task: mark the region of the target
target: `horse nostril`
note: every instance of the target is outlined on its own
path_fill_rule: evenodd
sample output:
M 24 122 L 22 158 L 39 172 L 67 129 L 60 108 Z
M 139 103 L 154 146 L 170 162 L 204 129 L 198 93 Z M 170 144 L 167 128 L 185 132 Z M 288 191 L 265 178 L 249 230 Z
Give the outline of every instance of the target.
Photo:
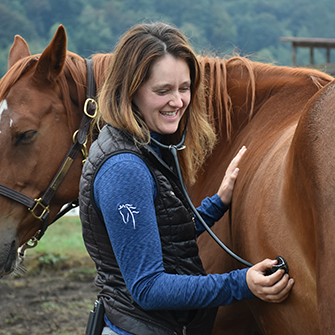
M 15 241 L 12 241 L 8 255 L 8 257 L 5 263 L 4 270 L 9 273 L 12 270 L 13 266 L 14 261 L 15 263 L 16 257 L 16 253 L 17 255 L 16 249 L 16 245 Z

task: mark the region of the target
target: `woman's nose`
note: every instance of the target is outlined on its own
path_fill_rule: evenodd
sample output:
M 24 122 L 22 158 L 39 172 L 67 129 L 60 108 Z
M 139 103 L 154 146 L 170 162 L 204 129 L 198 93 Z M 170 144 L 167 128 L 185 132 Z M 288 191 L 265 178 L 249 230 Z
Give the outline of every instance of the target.
M 184 103 L 180 94 L 181 93 L 178 93 L 174 94 L 172 98 L 169 102 L 169 104 L 171 107 L 175 107 L 179 108 L 183 107 Z

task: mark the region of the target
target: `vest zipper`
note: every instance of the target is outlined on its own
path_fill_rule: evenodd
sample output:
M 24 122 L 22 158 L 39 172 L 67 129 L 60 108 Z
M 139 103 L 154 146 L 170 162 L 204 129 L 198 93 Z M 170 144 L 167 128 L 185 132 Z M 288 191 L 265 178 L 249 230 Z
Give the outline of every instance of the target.
M 192 216 L 192 220 L 194 227 L 195 231 L 197 231 L 196 221 L 194 216 Z

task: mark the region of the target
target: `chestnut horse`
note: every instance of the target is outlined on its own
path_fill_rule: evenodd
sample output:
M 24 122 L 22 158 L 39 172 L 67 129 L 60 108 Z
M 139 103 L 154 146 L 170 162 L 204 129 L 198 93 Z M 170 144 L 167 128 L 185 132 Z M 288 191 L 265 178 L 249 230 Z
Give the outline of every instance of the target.
M 332 129 L 333 108 L 331 103 L 334 92 L 332 77 L 314 70 L 285 68 L 252 62 L 244 58 L 236 57 L 228 60 L 213 58 L 200 58 L 205 74 L 207 94 L 207 112 L 218 135 L 218 144 L 199 174 L 197 183 L 189 189 L 192 199 L 197 206 L 201 199 L 216 192 L 228 164 L 239 148 L 246 144 L 248 151 L 241 164 L 230 211 L 216 226 L 216 233 L 235 252 L 249 261 L 255 263 L 267 257 L 283 256 L 288 262 L 291 274 L 295 279 L 295 285 L 289 298 L 281 304 L 268 304 L 255 299 L 220 308 L 213 334 L 330 334 L 335 326 L 332 316 L 332 301 L 334 290 L 331 282 L 334 258 L 331 241 L 334 231 L 331 220 L 335 215 L 332 204 L 334 185 L 331 170 L 335 157 L 331 147 L 333 134 Z M 74 132 L 79 128 L 86 92 L 86 68 L 84 59 L 67 51 L 65 29 L 60 26 L 51 42 L 41 55 L 31 55 L 25 41 L 17 36 L 9 54 L 9 70 L 0 83 L 0 143 L 2 162 L 0 169 L 0 183 L 34 199 L 39 198 L 45 191 L 72 143 Z M 0 195 L 0 275 L 5 275 L 13 271 L 17 265 L 17 248 L 35 235 L 41 224 L 23 205 Z M 201 257 L 208 272 L 226 272 L 242 266 L 224 253 L 205 233 L 199 239 Z M 63 205 L 77 198 L 82 158 L 77 157 L 49 205 L 51 220 Z M 97 89 L 101 88 L 112 54 L 93 56 Z
M 241 257 L 255 263 L 267 257 L 274 258 L 280 254 L 287 260 L 295 285 L 288 299 L 280 304 L 270 304 L 254 300 L 219 309 L 214 334 L 335 334 L 332 302 L 335 297 L 335 290 L 331 279 L 335 276 L 335 250 L 332 243 L 335 232 L 335 210 L 333 203 L 335 196 L 335 150 L 332 145 L 335 141 L 335 84 L 332 77 L 311 70 L 283 68 L 235 59 L 228 60 L 223 64 L 221 60 L 207 59 L 204 66 L 207 76 L 209 99 L 217 113 L 221 113 L 222 101 L 228 102 L 223 110 L 229 110 L 228 118 L 219 125 L 220 141 L 198 177 L 197 183 L 190 191 L 196 205 L 206 195 L 213 194 L 222 175 L 234 155 L 243 144 L 249 149 L 240 165 L 240 171 L 234 191 L 230 212 L 213 230 Z M 225 272 L 240 266 L 218 248 L 207 234 L 199 238 L 201 257 L 209 272 Z M 227 79 L 219 85 L 219 77 Z M 229 132 L 221 132 L 226 127 Z

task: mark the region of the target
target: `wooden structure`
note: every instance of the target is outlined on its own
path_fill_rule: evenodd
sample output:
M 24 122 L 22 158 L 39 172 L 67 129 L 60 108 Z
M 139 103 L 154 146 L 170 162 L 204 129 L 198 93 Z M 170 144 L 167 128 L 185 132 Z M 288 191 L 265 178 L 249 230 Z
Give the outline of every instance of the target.
M 310 48 L 310 62 L 307 66 L 315 68 L 322 69 L 326 72 L 330 74 L 335 75 L 335 63 L 331 63 L 331 49 L 335 49 L 335 39 L 327 38 L 311 38 L 289 37 L 281 37 L 280 40 L 284 42 L 288 42 L 292 43 L 292 65 L 297 66 L 296 56 L 298 47 L 303 48 Z M 319 65 L 314 64 L 314 48 L 319 48 L 326 49 L 326 62 L 323 64 L 317 64 Z

